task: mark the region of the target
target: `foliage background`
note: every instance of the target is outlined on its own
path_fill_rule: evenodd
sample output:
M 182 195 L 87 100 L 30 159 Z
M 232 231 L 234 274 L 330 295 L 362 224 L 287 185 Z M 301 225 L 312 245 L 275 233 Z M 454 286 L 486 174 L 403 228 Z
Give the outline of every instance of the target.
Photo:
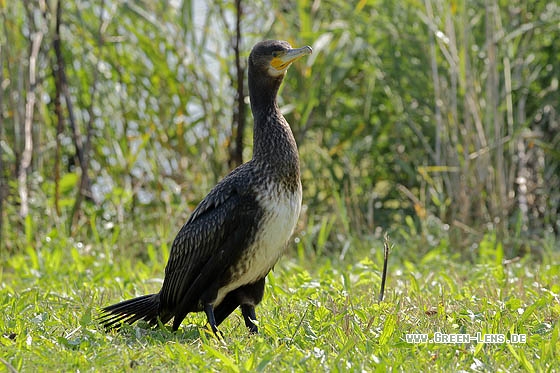
M 281 106 L 292 126 L 301 149 L 306 208 L 300 228 L 312 234 L 326 224 L 329 231 L 326 247 L 338 252 L 352 234 L 378 236 L 384 229 L 431 243 L 443 237 L 452 241 L 457 250 L 472 249 L 488 231 L 496 231 L 514 256 L 529 238 L 558 234 L 560 197 L 558 92 L 559 61 L 559 6 L 552 1 L 450 1 L 398 2 L 382 1 L 338 2 L 334 1 L 256 2 L 250 5 L 239 2 L 45 1 L 2 2 L 1 66 L 2 232 L 3 253 L 20 249 L 27 215 L 35 222 L 29 244 L 36 245 L 54 228 L 83 240 L 95 230 L 124 230 L 126 224 L 145 225 L 166 215 L 180 223 L 202 197 L 231 167 L 232 139 L 239 129 L 235 119 L 237 82 L 235 52 L 239 53 L 241 69 L 252 44 L 264 38 L 288 39 L 293 45 L 313 45 L 314 55 L 292 67 L 281 93 Z M 251 127 L 241 132 L 246 144 L 242 154 L 245 161 L 251 156 Z M 251 124 L 249 109 L 243 119 Z M 312 240 L 310 250 L 319 249 Z

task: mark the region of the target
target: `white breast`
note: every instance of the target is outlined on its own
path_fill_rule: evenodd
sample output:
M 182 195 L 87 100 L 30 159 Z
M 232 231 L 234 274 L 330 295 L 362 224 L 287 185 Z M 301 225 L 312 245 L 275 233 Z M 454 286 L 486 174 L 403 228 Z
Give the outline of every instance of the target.
M 262 198 L 257 201 L 265 211 L 262 222 L 255 241 L 247 251 L 237 267 L 246 269 L 238 272 L 238 277 L 224 287 L 219 289 L 217 298 L 214 305 L 218 305 L 229 292 L 241 286 L 255 282 L 267 274 L 276 263 L 284 251 L 297 223 L 301 207 L 302 195 L 300 185 L 296 193 L 292 193 L 276 190 L 269 190 L 265 193 L 261 193 Z M 273 185 L 268 188 L 273 189 Z

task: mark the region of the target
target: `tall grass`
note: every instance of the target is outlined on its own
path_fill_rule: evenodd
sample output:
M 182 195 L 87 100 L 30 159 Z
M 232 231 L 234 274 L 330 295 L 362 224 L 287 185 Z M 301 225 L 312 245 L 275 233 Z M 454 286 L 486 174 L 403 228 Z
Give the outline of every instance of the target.
M 559 68 L 546 59 L 536 62 L 528 50 L 530 45 L 540 44 L 545 48 L 552 47 L 552 54 L 559 54 L 548 34 L 554 32 L 555 26 L 542 21 L 558 12 L 551 3 L 541 8 L 536 2 L 520 8 L 504 7 L 495 0 L 487 0 L 482 8 L 475 9 L 467 2 L 451 6 L 445 1 L 429 1 L 425 1 L 425 13 L 421 15 L 430 32 L 429 44 L 435 109 L 436 137 L 430 166 L 420 169 L 420 175 L 427 188 L 427 199 L 431 198 L 447 221 L 458 231 L 471 232 L 463 227 L 485 228 L 476 223 L 485 222 L 503 238 L 517 238 L 528 235 L 530 230 L 557 227 L 558 221 L 554 223 L 545 217 L 550 206 L 556 212 L 557 192 L 551 192 L 546 201 L 541 197 L 549 182 L 556 183 L 558 177 L 544 178 L 546 168 L 557 169 L 558 159 L 545 148 L 534 144 L 546 137 L 544 129 L 558 126 L 554 115 L 543 118 L 543 113 L 554 111 L 553 102 L 559 95 L 543 96 L 537 107 L 527 107 L 529 88 L 537 83 L 554 84 L 554 71 Z M 526 148 L 535 148 L 529 154 Z M 551 141 L 558 142 L 557 136 Z

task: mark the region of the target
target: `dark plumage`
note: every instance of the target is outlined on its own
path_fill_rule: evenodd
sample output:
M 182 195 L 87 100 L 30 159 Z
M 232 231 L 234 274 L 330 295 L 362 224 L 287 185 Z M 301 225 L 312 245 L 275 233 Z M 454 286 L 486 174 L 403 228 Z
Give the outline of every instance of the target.
M 132 323 L 142 319 L 153 325 L 159 320 L 164 324 L 173 319 L 173 329 L 177 330 L 188 312 L 204 311 L 215 334 L 221 322 L 240 306 L 245 323 L 251 332 L 257 333 L 255 307 L 263 297 L 265 278 L 283 252 L 297 222 L 301 205 L 301 188 L 298 151 L 291 129 L 279 110 L 276 101 L 277 91 L 290 64 L 301 57 L 311 53 L 311 47 L 292 49 L 288 42 L 270 40 L 255 44 L 248 61 L 249 90 L 254 121 L 254 154 L 251 160 L 235 169 L 213 188 L 201 202 L 175 238 L 165 272 L 164 283 L 159 293 L 143 296 L 103 308 L 100 320 L 105 327 L 112 327 L 123 322 Z

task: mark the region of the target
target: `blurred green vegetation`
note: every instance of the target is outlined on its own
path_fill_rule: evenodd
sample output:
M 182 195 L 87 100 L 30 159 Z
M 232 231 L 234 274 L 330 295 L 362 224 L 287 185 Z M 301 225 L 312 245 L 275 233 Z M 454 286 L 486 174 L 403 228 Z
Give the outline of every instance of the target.
M 0 0 L 0 346 L 0 370 L 185 370 L 247 371 L 388 370 L 552 370 L 560 352 L 559 342 L 560 124 L 559 114 L 560 8 L 556 1 L 482 0 L 266 1 Z M 158 290 L 172 239 L 200 200 L 229 171 L 236 132 L 237 73 L 235 50 L 238 15 L 241 34 L 240 57 L 245 62 L 253 43 L 266 38 L 286 39 L 294 46 L 312 45 L 314 53 L 290 67 L 278 101 L 296 136 L 301 156 L 304 206 L 290 251 L 268 278 L 265 298 L 257 310 L 263 334 L 249 337 L 237 312 L 222 325 L 228 339 L 225 345 L 207 335 L 204 315 L 190 315 L 178 333 L 136 325 L 111 333 L 102 332 L 95 318 L 97 306 Z M 466 334 L 484 333 L 527 334 L 527 344 L 409 344 L 404 338 L 406 333 L 426 333 L 432 338 L 435 331 Z M 392 248 L 386 298 L 377 302 L 384 232 L 390 233 Z M 252 130 L 248 125 L 244 134 L 243 160 L 251 158 Z M 247 106 L 245 122 L 253 123 Z
M 244 61 L 254 43 L 265 38 L 287 39 L 293 46 L 312 45 L 315 54 L 291 67 L 280 93 L 280 104 L 295 133 L 300 148 L 305 204 L 296 236 L 298 255 L 345 255 L 354 250 L 367 249 L 386 232 L 421 253 L 442 245 L 472 258 L 486 234 L 495 235 L 509 257 L 540 250 L 543 242 L 551 242 L 560 230 L 560 121 L 558 116 L 560 63 L 560 8 L 555 1 L 453 1 L 449 0 L 363 1 L 267 1 L 241 2 L 242 57 Z M 3 259 L 27 249 L 40 247 L 47 236 L 62 235 L 93 244 L 109 237 L 116 247 L 145 257 L 148 246 L 164 251 L 199 200 L 228 172 L 236 87 L 233 44 L 237 14 L 235 2 L 173 1 L 26 1 L 0 1 L 0 68 L 1 246 Z M 244 159 L 251 158 L 251 128 L 246 129 Z M 246 122 L 253 123 L 249 109 Z

